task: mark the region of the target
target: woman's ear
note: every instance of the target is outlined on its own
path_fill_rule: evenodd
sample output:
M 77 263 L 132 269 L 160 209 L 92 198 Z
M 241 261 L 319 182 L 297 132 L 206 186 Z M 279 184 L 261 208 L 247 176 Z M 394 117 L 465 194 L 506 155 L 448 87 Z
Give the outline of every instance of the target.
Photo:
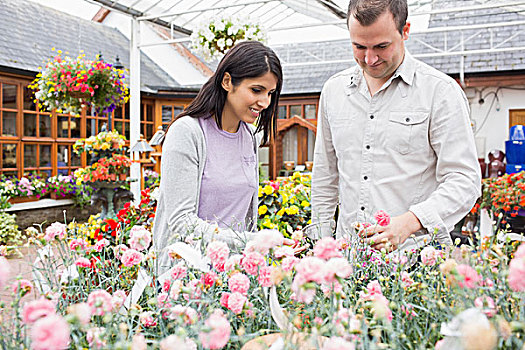
M 231 75 L 227 72 L 225 72 L 221 83 L 222 87 L 228 92 L 232 89 Z

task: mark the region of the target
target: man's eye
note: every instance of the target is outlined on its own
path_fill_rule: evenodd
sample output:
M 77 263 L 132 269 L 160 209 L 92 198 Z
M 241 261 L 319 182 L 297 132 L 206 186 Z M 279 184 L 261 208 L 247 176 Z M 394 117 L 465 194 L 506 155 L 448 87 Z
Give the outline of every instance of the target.
M 379 49 L 386 49 L 387 47 L 387 45 L 380 45 L 376 47 Z

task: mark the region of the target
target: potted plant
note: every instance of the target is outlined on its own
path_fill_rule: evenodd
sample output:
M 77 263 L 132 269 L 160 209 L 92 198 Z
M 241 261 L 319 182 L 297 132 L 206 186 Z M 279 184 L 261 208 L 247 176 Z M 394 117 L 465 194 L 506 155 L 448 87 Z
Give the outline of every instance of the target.
M 46 183 L 44 179 L 39 174 L 27 174 L 19 179 L 15 177 L 8 178 L 4 177 L 0 183 L 0 191 L 2 195 L 10 197 L 9 202 L 10 204 L 33 201 L 36 201 L 47 194 Z
M 101 132 L 94 136 L 91 136 L 85 139 L 77 140 L 73 146 L 73 150 L 77 155 L 81 155 L 84 152 L 89 152 L 87 153 L 103 156 L 108 156 L 115 152 L 121 152 L 125 150 L 125 145 L 126 139 L 124 135 L 120 135 L 118 131 L 114 130 L 113 131 Z
M 98 55 L 93 61 L 84 59 L 85 55 L 81 54 L 76 59 L 68 56 L 62 57 L 59 49 L 56 55 L 49 60 L 37 75 L 37 77 L 30 86 L 35 92 L 35 97 L 41 109 L 54 110 L 63 113 L 80 114 L 83 108 L 87 106 L 93 106 L 98 114 L 105 113 L 110 113 L 118 106 L 126 102 L 129 98 L 129 92 L 125 80 L 124 70 L 115 69 L 111 63 L 105 63 Z
M 260 24 L 248 18 L 236 17 L 223 17 L 217 16 L 201 23 L 193 32 L 191 36 L 193 51 L 208 61 L 215 59 L 220 59 L 239 41 L 253 40 L 262 42 L 266 42 L 266 33 Z

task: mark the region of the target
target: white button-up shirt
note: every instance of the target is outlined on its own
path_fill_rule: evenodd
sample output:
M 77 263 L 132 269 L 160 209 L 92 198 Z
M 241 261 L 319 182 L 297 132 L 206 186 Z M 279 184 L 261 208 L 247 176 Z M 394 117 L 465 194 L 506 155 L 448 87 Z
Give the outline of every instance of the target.
M 312 185 L 312 222 L 324 222 L 333 218 L 336 207 L 340 203 L 337 234 L 352 233 L 351 224 L 356 221 L 373 222 L 373 214 L 379 210 L 384 210 L 392 216 L 400 215 L 409 210 L 417 216 L 425 230 L 418 232 L 419 238 L 428 238 L 427 232 L 433 232 L 437 229 L 436 239 L 443 244 L 451 244 L 450 232 L 453 227 L 471 208 L 480 195 L 481 177 L 469 115 L 469 106 L 462 89 L 452 78 L 413 58 L 407 51 L 404 60 L 393 75 L 375 95 L 371 96 L 361 68 L 356 66 L 334 75 L 325 84 L 320 99 Z

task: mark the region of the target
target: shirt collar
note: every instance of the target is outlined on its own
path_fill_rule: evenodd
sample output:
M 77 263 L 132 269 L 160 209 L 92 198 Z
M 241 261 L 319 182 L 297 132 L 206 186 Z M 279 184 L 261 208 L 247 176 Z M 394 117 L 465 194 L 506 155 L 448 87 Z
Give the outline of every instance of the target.
M 411 86 L 412 85 L 416 69 L 416 61 L 409 52 L 405 49 L 405 55 L 402 63 L 397 69 L 393 75 L 392 80 L 398 77 L 401 77 L 403 81 L 407 84 Z

